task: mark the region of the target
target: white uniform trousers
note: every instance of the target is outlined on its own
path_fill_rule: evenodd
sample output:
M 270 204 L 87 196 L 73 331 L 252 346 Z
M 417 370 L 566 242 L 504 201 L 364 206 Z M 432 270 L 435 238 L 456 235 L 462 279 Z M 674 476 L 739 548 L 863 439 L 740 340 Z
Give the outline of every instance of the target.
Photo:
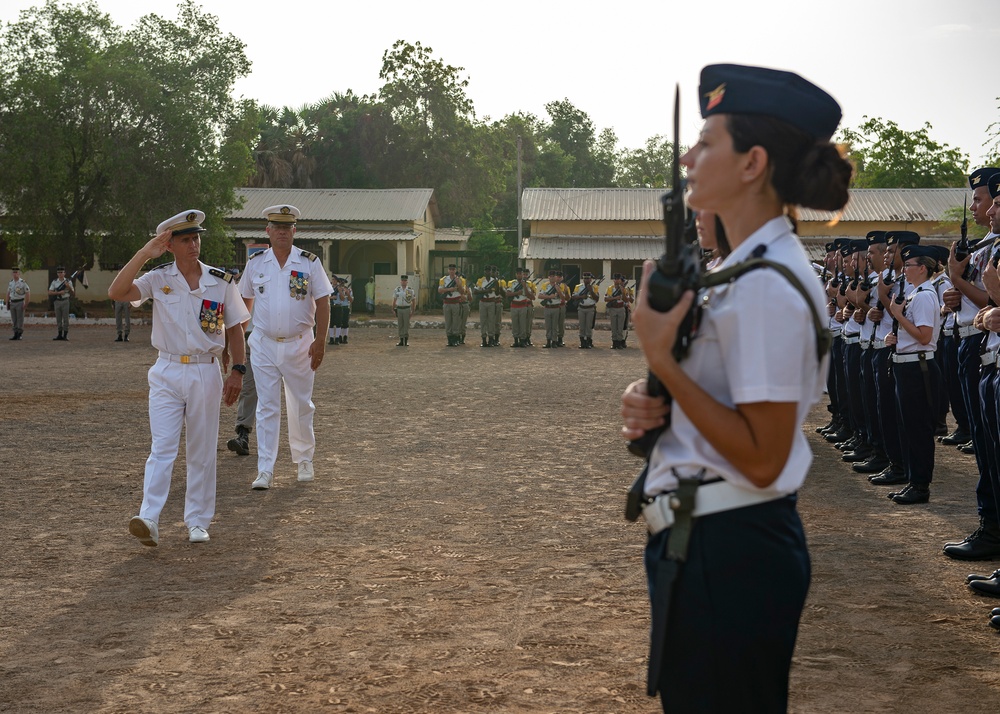
M 308 331 L 297 339 L 279 342 L 266 337 L 255 328 L 249 340 L 253 357 L 253 367 L 258 400 L 256 413 L 257 425 L 258 471 L 274 472 L 278 449 L 281 411 L 281 386 L 284 385 L 289 444 L 293 462 L 313 461 L 315 448 L 315 438 L 313 424 L 315 408 L 311 398 L 316 373 L 310 367 L 309 348 L 312 342 L 312 333 Z
M 150 429 L 152 437 L 151 452 L 145 467 L 143 500 L 139 516 L 157 522 L 168 497 L 173 467 L 178 453 L 182 425 L 185 432 L 187 476 L 184 519 L 186 526 L 208 528 L 215 513 L 217 447 L 222 389 L 223 383 L 218 363 L 184 364 L 158 359 L 148 372 Z

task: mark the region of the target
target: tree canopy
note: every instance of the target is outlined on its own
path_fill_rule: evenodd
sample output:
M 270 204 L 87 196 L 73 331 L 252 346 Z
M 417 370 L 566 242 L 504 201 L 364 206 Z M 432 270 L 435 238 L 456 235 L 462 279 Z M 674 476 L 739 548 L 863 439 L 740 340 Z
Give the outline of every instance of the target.
M 231 96 L 234 82 L 250 70 L 241 40 L 220 31 L 216 17 L 204 13 L 190 0 L 180 5 L 175 22 L 152 14 L 141 18 L 131 30 L 123 31 L 92 2 L 82 5 L 48 3 L 22 12 L 19 19 L 0 30 L 0 166 L 0 201 L 5 207 L 4 235 L 32 265 L 47 261 L 81 265 L 102 248 L 113 263 L 127 259 L 162 219 L 190 207 L 206 211 L 209 230 L 202 248 L 206 259 L 232 259 L 222 229 L 222 217 L 235 206 L 235 187 L 244 183 L 252 167 L 250 150 L 258 122 L 253 103 L 235 101 Z
M 855 173 L 852 184 L 853 188 L 942 188 L 964 186 L 967 180 L 969 158 L 960 151 L 935 141 L 930 136 L 931 124 L 926 122 L 920 130 L 906 132 L 896 122 L 876 117 L 866 118 L 858 129 L 844 128 L 837 139 L 849 146 L 849 157 L 855 164 Z

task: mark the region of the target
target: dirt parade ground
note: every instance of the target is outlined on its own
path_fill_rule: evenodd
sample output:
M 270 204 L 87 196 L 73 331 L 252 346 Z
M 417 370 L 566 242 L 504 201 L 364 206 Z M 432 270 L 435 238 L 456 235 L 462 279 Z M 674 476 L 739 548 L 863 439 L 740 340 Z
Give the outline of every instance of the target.
M 257 459 L 228 452 L 235 410 L 223 408 L 219 447 L 217 512 L 208 544 L 190 545 L 183 525 L 184 459 L 182 446 L 156 549 L 144 547 L 126 530 L 141 501 L 143 467 L 149 448 L 146 372 L 155 359 L 147 326 L 134 329 L 129 344 L 115 343 L 111 326 L 75 327 L 66 342 L 52 342 L 54 327 L 29 325 L 23 342 L 0 341 L 0 712 L 655 712 L 659 704 L 643 694 L 649 610 L 641 559 L 645 530 L 622 519 L 624 492 L 639 468 L 617 435 L 619 394 L 645 368 L 638 348 L 612 352 L 607 330 L 595 333 L 596 350 L 507 349 L 480 348 L 473 332 L 466 347 L 448 349 L 441 329 L 413 329 L 409 348 L 397 348 L 394 328 L 352 328 L 348 345 L 330 347 L 316 382 L 316 481 L 297 483 L 284 432 L 272 490 L 250 491 Z M 817 458 L 799 501 L 813 560 L 813 578 L 792 671 L 792 712 L 957 712 L 993 708 L 1000 699 L 1000 635 L 988 627 L 988 613 L 1000 601 L 976 596 L 964 585 L 967 572 L 991 572 L 998 564 L 951 562 L 940 553 L 944 541 L 961 538 L 976 527 L 974 459 L 939 445 L 930 505 L 895 506 L 812 431 L 827 414 L 818 406 L 806 427 Z M 741 627 L 740 582 L 731 583 L 732 629 Z

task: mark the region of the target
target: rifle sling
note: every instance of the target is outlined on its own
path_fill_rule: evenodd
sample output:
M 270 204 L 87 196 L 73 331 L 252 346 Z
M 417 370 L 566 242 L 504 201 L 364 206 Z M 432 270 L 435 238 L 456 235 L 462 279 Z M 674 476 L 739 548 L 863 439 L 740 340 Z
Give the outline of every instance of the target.
M 758 257 L 754 257 L 731 267 L 715 272 L 702 275 L 699 281 L 699 287 L 712 287 L 732 282 L 749 271 L 761 268 L 772 268 L 785 277 L 804 298 L 812 316 L 816 340 L 817 360 L 821 361 L 829 351 L 832 344 L 832 336 L 821 320 L 818 312 L 802 283 L 794 273 L 784 265 Z M 626 508 L 626 520 L 636 521 L 641 512 L 641 508 L 646 501 L 644 489 L 648 473 L 648 456 L 646 466 L 629 487 Z
M 828 329 L 821 319 L 817 309 L 801 281 L 788 267 L 782 264 L 762 258 L 754 257 L 723 270 L 702 275 L 699 283 L 700 287 L 712 287 L 735 281 L 739 277 L 753 270 L 761 268 L 770 268 L 775 270 L 785 278 L 803 297 L 811 313 L 816 340 L 817 358 L 820 362 L 829 351 L 832 343 L 832 337 Z

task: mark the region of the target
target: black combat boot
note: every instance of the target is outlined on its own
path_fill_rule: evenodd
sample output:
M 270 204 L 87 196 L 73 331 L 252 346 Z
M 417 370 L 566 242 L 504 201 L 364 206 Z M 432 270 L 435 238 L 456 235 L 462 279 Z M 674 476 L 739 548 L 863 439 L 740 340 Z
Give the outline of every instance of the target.
M 402 338 L 400 338 L 396 346 L 404 346 L 404 339 Z
M 129 334 L 125 332 L 123 341 L 125 342 L 129 342 Z
M 1000 525 L 981 517 L 980 522 L 980 527 L 962 541 L 957 543 L 949 543 L 945 545 L 943 551 L 946 556 L 961 560 L 988 560 L 1000 557 Z
M 249 455 L 249 429 L 244 426 L 237 426 L 236 429 L 237 436 L 230 439 L 227 443 L 228 450 L 236 452 L 239 456 L 245 456 Z
M 543 348 L 552 348 L 553 344 L 554 343 L 550 340 L 547 340 L 546 343 Z
M 404 347 L 408 346 L 408 336 L 403 339 L 403 345 Z
M 490 346 L 490 342 L 489 338 L 484 336 L 482 339 L 481 347 L 485 348 Z
M 122 342 L 123 340 L 123 334 L 120 332 L 118 332 L 117 335 L 115 342 Z
M 337 343 L 334 337 L 330 337 L 328 340 L 328 345 L 333 345 L 337 344 Z
M 579 349 L 585 349 L 587 348 L 586 339 L 587 338 L 581 337 L 580 338 L 580 344 Z
M 593 338 L 588 338 L 587 341 L 588 345 L 587 343 L 588 348 L 593 349 L 594 347 L 593 342 Z
M 519 348 L 523 345 L 521 345 L 521 341 L 519 338 L 515 338 L 512 348 Z

